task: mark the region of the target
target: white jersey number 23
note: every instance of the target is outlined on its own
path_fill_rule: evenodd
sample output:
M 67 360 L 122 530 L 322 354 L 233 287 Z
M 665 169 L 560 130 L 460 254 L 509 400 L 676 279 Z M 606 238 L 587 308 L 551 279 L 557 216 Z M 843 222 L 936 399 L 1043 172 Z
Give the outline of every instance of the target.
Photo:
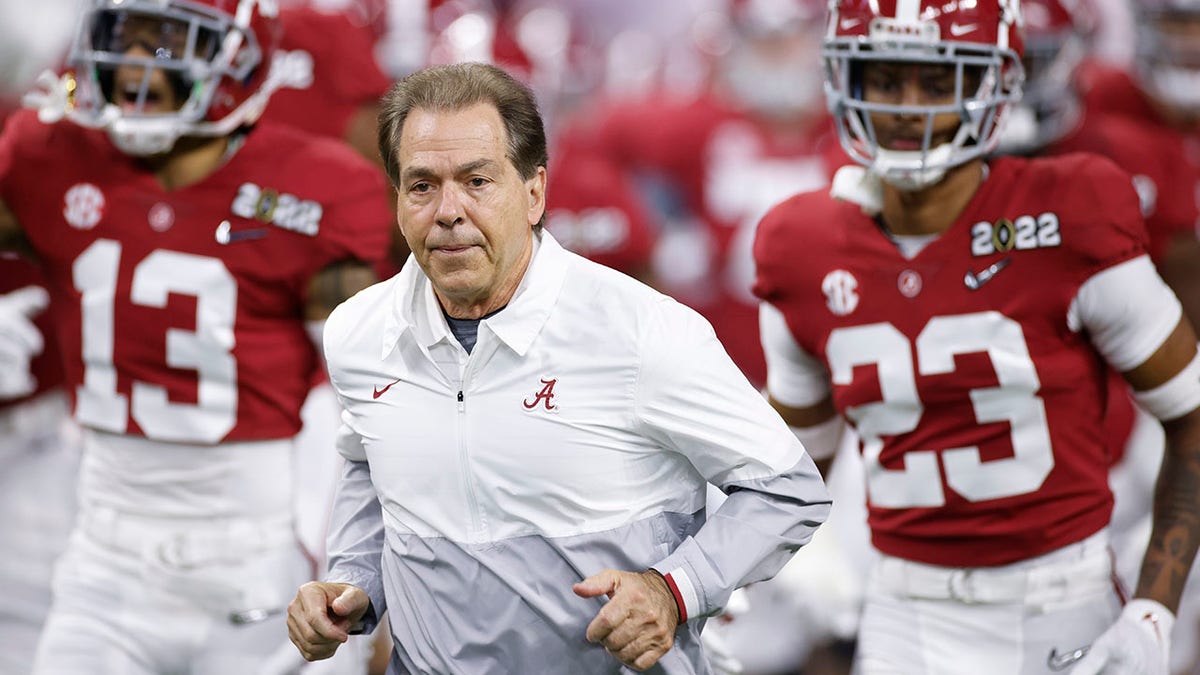
M 177 442 L 216 443 L 235 426 L 237 414 L 236 364 L 233 353 L 237 295 L 236 280 L 219 259 L 157 249 L 138 263 L 134 270 L 129 301 L 137 305 L 163 308 L 172 292 L 196 297 L 196 331 L 167 328 L 165 366 L 196 371 L 198 378 L 196 404 L 170 402 L 165 386 L 136 380 L 132 383 L 131 398 L 117 392 L 117 376 L 113 360 L 116 327 L 114 323 L 117 280 L 122 251 L 121 243 L 101 238 L 88 247 L 73 263 L 73 284 L 82 297 L 82 358 L 84 365 L 84 384 L 77 389 L 76 417 L 81 424 L 110 432 L 125 433 L 130 415 L 148 438 Z M 131 326 L 122 330 L 139 330 Z
M 876 365 L 882 400 L 846 409 L 846 414 L 854 422 L 861 439 L 871 503 L 884 508 L 938 507 L 946 503 L 936 454 L 940 452 L 947 485 L 967 500 L 978 501 L 1013 496 L 1037 491 L 1052 470 L 1054 462 L 1043 399 L 1036 395 L 1040 385 L 1020 324 L 995 311 L 932 318 L 915 340 L 916 365 L 914 370 L 912 342 L 889 322 L 833 330 L 825 350 L 834 385 L 850 385 L 855 366 Z M 998 386 L 970 390 L 969 395 L 978 424 L 1006 421 L 1011 425 L 1012 458 L 982 461 L 977 446 L 905 452 L 903 469 L 885 469 L 880 462 L 881 436 L 908 433 L 916 428 L 925 409 L 916 388 L 916 375 L 946 374 L 954 371 L 956 354 L 987 353 L 997 374 Z

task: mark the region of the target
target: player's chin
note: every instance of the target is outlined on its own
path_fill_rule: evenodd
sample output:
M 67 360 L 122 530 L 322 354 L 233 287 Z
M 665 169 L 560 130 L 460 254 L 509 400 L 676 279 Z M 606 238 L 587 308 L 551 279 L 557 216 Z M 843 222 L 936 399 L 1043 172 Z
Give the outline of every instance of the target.
M 429 270 L 431 276 L 439 288 L 445 292 L 463 292 L 470 293 L 485 285 L 489 276 L 486 270 L 477 265 L 461 264 L 455 264 L 466 261 L 432 261 Z

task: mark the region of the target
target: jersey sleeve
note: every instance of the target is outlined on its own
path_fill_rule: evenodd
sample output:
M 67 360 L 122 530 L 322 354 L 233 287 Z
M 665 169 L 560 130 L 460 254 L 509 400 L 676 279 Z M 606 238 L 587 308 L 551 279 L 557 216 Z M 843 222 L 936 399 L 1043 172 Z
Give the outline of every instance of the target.
M 368 264 L 381 279 L 390 273 L 388 258 L 392 239 L 392 229 L 396 227 L 392 210 L 387 198 L 388 187 L 382 173 L 348 148 L 332 141 L 324 141 L 304 160 L 309 164 L 323 163 L 330 168 L 327 175 L 336 176 L 325 201 L 317 243 L 318 251 L 301 280 L 303 297 L 307 301 L 307 284 L 311 276 L 333 263 L 354 259 Z
M 787 208 L 783 203 L 774 207 L 764 215 L 756 229 L 753 250 L 756 274 L 752 289 L 753 294 L 761 300 L 768 303 L 776 303 L 786 287 L 780 282 L 783 271 L 780 252 L 777 247 L 785 242 L 781 237 L 785 221 Z
M 1064 204 L 1059 214 L 1064 242 L 1069 241 L 1081 276 L 1080 283 L 1101 271 L 1147 253 L 1149 244 L 1147 230 L 1141 213 L 1139 199 L 1131 176 L 1111 161 L 1096 154 L 1068 155 L 1059 175 L 1041 182 L 1047 191 L 1064 190 Z
M 1169 338 L 1182 316 L 1182 307 L 1175 295 L 1159 277 L 1148 257 L 1143 255 L 1106 269 L 1092 276 L 1081 288 L 1070 310 L 1078 316 L 1078 321 L 1088 332 L 1093 343 L 1109 363 L 1120 372 L 1126 372 L 1144 363 Z
M 5 121 L 0 137 L 0 198 L 7 202 L 12 201 L 14 192 L 19 190 L 18 183 L 20 177 L 21 166 L 30 146 L 46 136 L 47 128 L 38 121 L 35 112 L 30 110 L 23 110 L 15 113 Z
M 784 315 L 770 303 L 763 302 L 760 306 L 760 333 L 768 370 L 767 389 L 773 399 L 790 407 L 801 408 L 815 405 L 831 394 L 831 387 L 828 372 L 820 361 L 799 346 L 787 325 Z
M 797 274 L 805 269 L 807 251 L 821 249 L 814 238 L 826 235 L 809 225 L 820 222 L 833 223 L 836 216 L 831 210 L 837 205 L 827 194 L 824 189 L 794 196 L 774 207 L 763 216 L 755 232 L 753 251 L 756 274 L 751 291 L 761 300 L 773 304 L 786 312 L 787 308 L 782 306 L 788 299 L 789 294 L 804 286 L 798 283 Z

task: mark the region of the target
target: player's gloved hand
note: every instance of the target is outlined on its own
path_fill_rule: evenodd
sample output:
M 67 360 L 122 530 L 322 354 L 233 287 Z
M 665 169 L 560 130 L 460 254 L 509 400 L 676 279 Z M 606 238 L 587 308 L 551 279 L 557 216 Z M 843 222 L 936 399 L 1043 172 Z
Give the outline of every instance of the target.
M 30 371 L 30 363 L 33 357 L 41 353 L 44 348 L 43 335 L 30 319 L 39 313 L 48 305 L 49 299 L 46 290 L 38 286 L 28 286 L 0 296 L 0 400 L 16 398 L 29 394 L 36 388 L 36 382 Z
M 1073 675 L 1168 675 L 1169 640 L 1175 617 L 1164 605 L 1152 600 L 1139 598 L 1133 600 L 1126 605 L 1115 623 L 1092 644 L 1087 654 L 1070 673 Z
M 74 78 L 69 74 L 65 74 L 60 77 L 51 71 L 44 71 L 38 77 L 35 82 L 34 88 L 23 96 L 22 103 L 24 107 L 37 110 L 39 119 L 43 124 L 52 124 L 62 119 L 70 109 L 70 96 L 74 88 Z

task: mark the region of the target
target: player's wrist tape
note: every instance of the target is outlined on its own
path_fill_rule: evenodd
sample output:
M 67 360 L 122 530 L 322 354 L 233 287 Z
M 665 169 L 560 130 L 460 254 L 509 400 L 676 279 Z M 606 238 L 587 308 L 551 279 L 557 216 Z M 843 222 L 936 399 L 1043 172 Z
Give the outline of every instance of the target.
M 1165 606 L 1154 600 L 1146 598 L 1134 598 L 1125 605 L 1122 611 L 1122 617 L 1148 626 L 1155 636 L 1159 645 L 1165 648 L 1169 645 L 1169 638 L 1175 622 L 1175 617 L 1173 612 Z
M 1161 421 L 1168 421 L 1178 418 L 1200 406 L 1200 351 L 1191 362 L 1171 379 L 1159 386 L 1149 390 L 1134 393 L 1134 397 L 1138 404 Z
M 832 458 L 838 450 L 845 427 L 845 423 L 840 416 L 836 415 L 828 420 L 817 425 L 806 427 L 789 426 L 789 428 L 796 437 L 804 446 L 809 456 L 815 461 L 820 461 Z

